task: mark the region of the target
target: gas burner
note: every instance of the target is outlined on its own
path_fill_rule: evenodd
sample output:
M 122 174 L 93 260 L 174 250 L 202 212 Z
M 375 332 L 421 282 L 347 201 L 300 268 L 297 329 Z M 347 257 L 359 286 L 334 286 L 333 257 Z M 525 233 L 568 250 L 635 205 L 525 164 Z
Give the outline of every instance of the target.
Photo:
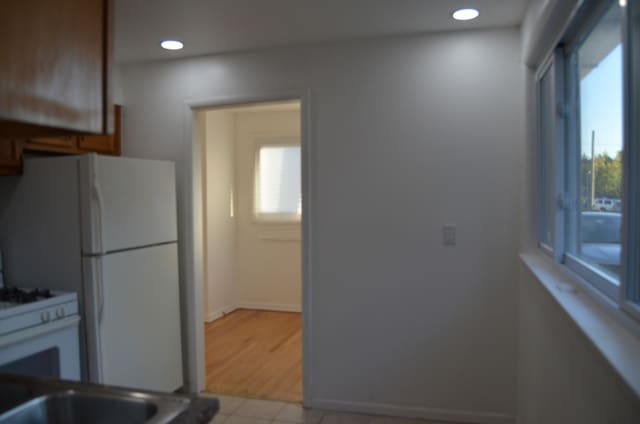
M 8 302 L 16 304 L 25 304 L 35 302 L 39 300 L 52 298 L 54 296 L 49 289 L 43 289 L 23 290 L 15 287 L 4 287 L 0 289 L 0 301 L 4 302 Z

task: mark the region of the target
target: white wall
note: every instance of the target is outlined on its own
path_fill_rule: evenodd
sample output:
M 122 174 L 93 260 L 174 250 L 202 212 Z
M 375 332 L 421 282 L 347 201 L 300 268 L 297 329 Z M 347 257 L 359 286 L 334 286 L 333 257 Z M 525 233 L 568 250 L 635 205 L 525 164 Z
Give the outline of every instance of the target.
M 611 423 L 622 424 L 637 424 L 640 418 L 640 403 L 611 367 L 560 307 L 553 298 L 523 264 L 520 271 L 519 316 L 519 391 L 518 424 L 562 424 L 566 423 L 597 424 Z
M 549 51 L 558 41 L 558 37 L 562 35 L 563 28 L 577 4 L 582 2 L 578 0 L 530 0 L 527 9 L 522 25 L 522 46 L 523 60 L 526 65 L 534 67 L 538 65 L 545 57 Z
M 206 260 L 204 269 L 206 309 L 205 318 L 210 321 L 235 308 L 238 302 L 238 289 L 236 279 L 236 221 L 230 212 L 230 196 L 234 187 L 235 175 L 235 120 L 232 112 L 223 110 L 212 110 L 200 113 L 205 115 L 205 122 L 203 150 L 204 155 L 203 176 L 205 182 L 203 186 L 205 210 L 204 230 L 206 235 L 204 247 Z
M 606 423 L 636 423 L 640 412 L 638 402 L 603 358 L 529 271 L 521 267 L 519 282 L 518 323 L 519 344 L 518 353 L 518 405 L 517 420 L 518 424 L 561 423 L 601 424 Z M 536 115 L 534 69 L 526 68 L 524 72 L 524 85 L 520 88 L 526 96 L 526 145 L 523 151 L 522 206 L 523 226 L 521 230 L 521 250 L 535 249 L 537 244 L 536 228 L 537 188 L 537 162 Z M 523 27 L 523 49 L 531 52 L 525 56 L 540 62 L 544 55 L 540 48 L 531 44 L 535 39 L 551 48 L 550 41 L 556 38 L 567 20 L 566 4 L 558 8 L 558 0 L 547 3 L 547 7 L 565 15 L 563 19 L 550 16 L 550 12 L 542 10 L 543 4 L 542 0 L 531 2 Z
M 275 111 L 271 112 L 236 112 L 235 117 L 236 162 L 237 238 L 237 283 L 239 290 L 239 305 L 243 307 L 293 311 L 301 311 L 301 256 L 300 223 L 278 224 L 256 222 L 253 212 L 254 174 L 255 165 L 256 143 L 266 140 L 280 139 L 300 141 L 301 119 L 299 111 Z M 273 239 L 272 236 L 288 238 L 296 233 L 298 237 L 291 239 Z
M 310 178 L 314 209 L 312 223 L 312 390 L 307 395 L 314 406 L 478 422 L 509 422 L 515 413 L 516 303 L 519 169 L 518 160 L 523 140 L 523 99 L 519 31 L 512 28 L 423 35 L 268 50 L 126 66 L 122 71 L 126 104 L 123 149 L 125 155 L 176 160 L 185 183 L 183 160 L 186 150 L 184 100 L 261 95 L 305 89 L 311 93 L 312 163 Z M 457 223 L 459 244 L 453 248 L 442 247 L 442 224 Z M 180 199 L 181 231 L 188 231 L 185 218 L 188 194 L 183 186 Z

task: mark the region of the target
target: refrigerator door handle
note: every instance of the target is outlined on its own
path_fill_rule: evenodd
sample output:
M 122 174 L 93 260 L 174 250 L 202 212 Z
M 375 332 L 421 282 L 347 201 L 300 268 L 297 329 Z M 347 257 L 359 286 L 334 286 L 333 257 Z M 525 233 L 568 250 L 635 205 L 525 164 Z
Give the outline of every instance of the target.
M 95 201 L 95 210 L 96 230 L 94 234 L 96 238 L 97 246 L 99 250 L 99 253 L 104 254 L 105 252 L 104 237 L 104 232 L 103 205 L 104 203 L 102 194 L 98 180 L 96 171 L 94 166 L 93 172 L 92 185 L 92 189 L 93 197 Z
M 82 226 L 82 244 L 83 254 L 89 256 L 96 256 L 104 254 L 106 249 L 105 230 L 105 226 L 104 197 L 101 188 L 98 172 L 98 159 L 96 154 L 89 154 L 81 157 L 79 161 L 80 189 L 81 212 Z
M 82 258 L 83 280 L 83 287 L 82 294 L 84 301 L 82 306 L 87 353 L 86 364 L 89 380 L 95 383 L 100 383 L 103 379 L 103 349 L 101 331 L 104 322 L 103 318 L 104 300 L 104 257 L 100 256 L 86 256 Z
M 104 302 L 104 289 L 103 278 L 102 259 L 96 261 L 96 274 L 95 279 L 97 288 L 98 312 L 98 323 L 101 324 L 103 320 Z

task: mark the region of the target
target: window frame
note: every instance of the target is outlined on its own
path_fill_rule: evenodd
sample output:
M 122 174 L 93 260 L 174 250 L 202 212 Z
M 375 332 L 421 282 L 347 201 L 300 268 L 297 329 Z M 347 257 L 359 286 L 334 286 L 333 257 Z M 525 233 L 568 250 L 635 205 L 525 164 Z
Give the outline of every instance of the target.
M 623 111 L 625 122 L 623 127 L 624 135 L 623 178 L 623 249 L 622 253 L 623 269 L 623 276 L 620 287 L 619 304 L 623 310 L 640 321 L 640 196 L 637 192 L 640 188 L 640 125 L 634 117 L 640 112 L 640 83 L 637 78 L 633 78 L 634 72 L 640 72 L 640 3 L 629 1 L 623 11 L 623 85 L 625 94 L 623 98 Z
M 263 147 L 298 147 L 301 151 L 301 161 L 300 166 L 302 166 L 302 149 L 300 137 L 270 137 L 268 138 L 256 138 L 254 141 L 254 159 L 252 195 L 252 215 L 254 223 L 267 224 L 299 224 L 302 219 L 302 213 L 298 214 L 282 213 L 264 213 L 259 211 L 260 167 L 260 152 Z
M 551 167 L 553 174 L 550 180 L 552 184 L 551 189 L 554 209 L 552 227 L 553 240 L 551 245 L 541 242 L 544 230 L 541 219 L 538 220 L 538 231 L 539 245 L 545 253 L 553 257 L 556 262 L 562 262 L 564 249 L 564 219 L 563 215 L 565 178 L 563 172 L 559 172 L 564 166 L 565 151 L 564 142 L 565 127 L 564 116 L 564 65 L 561 49 L 555 49 L 539 68 L 535 75 L 536 92 L 537 130 L 538 153 L 539 151 L 538 176 L 539 196 L 542 196 L 544 188 L 542 183 L 543 159 L 542 155 L 543 143 L 540 126 L 543 109 L 541 98 L 541 81 L 548 73 L 551 84 L 551 96 L 553 100 L 554 109 L 551 113 L 553 117 L 552 123 L 553 131 L 552 140 L 547 144 L 551 149 L 552 163 Z M 538 210 L 538 218 L 547 212 L 541 201 Z
M 545 221 L 547 214 L 543 200 L 548 194 L 545 185 L 544 173 L 545 171 L 543 163 L 545 159 L 544 150 L 545 146 L 542 134 L 542 116 L 543 112 L 542 99 L 542 80 L 550 70 L 553 63 L 553 57 L 550 57 L 539 67 L 534 76 L 535 81 L 536 105 L 536 117 L 537 167 L 537 196 L 538 200 L 536 230 L 538 245 L 546 254 L 553 257 L 554 253 L 554 247 L 545 242 L 545 232 L 547 229 L 544 225 L 549 223 Z M 552 228 L 552 245 L 555 241 L 555 228 Z M 552 177 L 546 181 L 553 181 Z
M 579 240 L 580 214 L 577 219 L 571 219 L 569 215 L 576 209 L 579 210 L 580 196 L 578 185 L 580 169 L 579 149 L 580 141 L 580 101 L 579 82 L 577 78 L 577 52 L 584 41 L 593 31 L 614 1 L 610 0 L 591 8 L 563 49 L 562 58 L 565 62 L 565 98 L 567 106 L 567 130 L 565 134 L 566 139 L 567 159 L 563 166 L 567 175 L 567 196 L 573 203 L 565 212 L 566 231 L 565 236 L 568 242 Z M 623 237 L 621 249 L 621 267 L 623 271 L 618 282 L 608 275 L 570 252 L 569 244 L 567 243 L 564 258 L 565 265 L 595 287 L 612 301 L 618 302 L 624 277 L 624 254 L 625 248 L 623 227 Z M 623 149 L 627 148 L 624 142 L 626 138 L 623 133 Z M 623 121 L 623 130 L 627 122 Z M 623 150 L 623 157 L 627 151 Z M 625 59 L 623 56 L 623 68 Z M 627 97 L 623 94 L 623 99 Z
M 556 123 L 555 139 L 553 143 L 555 150 L 553 188 L 557 201 L 553 246 L 548 246 L 542 242 L 542 200 L 538 209 L 538 244 L 543 251 L 553 257 L 555 262 L 562 264 L 578 275 L 598 293 L 614 303 L 621 309 L 640 321 L 640 216 L 640 196 L 637 192 L 640 187 L 640 125 L 633 120 L 634 112 L 640 112 L 640 83 L 632 78 L 634 68 L 640 71 L 640 5 L 636 2 L 628 2 L 627 7 L 621 7 L 623 82 L 623 176 L 621 269 L 620 282 L 571 253 L 570 243 L 578 243 L 580 213 L 575 220 L 569 215 L 580 209 L 580 196 L 578 187 L 580 166 L 579 160 L 580 102 L 576 68 L 576 54 L 583 41 L 589 36 L 611 5 L 614 1 L 602 3 L 588 2 L 574 17 L 560 45 L 553 50 L 539 67 L 535 75 L 538 143 L 541 143 L 541 88 L 540 81 L 547 72 L 552 72 Z M 540 187 L 537 194 L 540 201 L 545 189 Z M 538 171 L 542 171 L 542 157 L 539 157 Z M 634 28 L 633 15 L 637 23 Z M 542 183 L 542 175 L 537 179 Z

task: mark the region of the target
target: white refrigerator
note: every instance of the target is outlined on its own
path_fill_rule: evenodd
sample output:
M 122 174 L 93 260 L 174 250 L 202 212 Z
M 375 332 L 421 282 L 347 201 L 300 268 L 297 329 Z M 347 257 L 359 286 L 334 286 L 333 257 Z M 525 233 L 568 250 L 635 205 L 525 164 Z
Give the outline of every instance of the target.
M 81 301 L 82 330 L 81 335 L 83 378 L 94 382 L 149 390 L 172 391 L 182 387 L 182 368 L 177 238 L 175 170 L 172 162 L 100 156 L 93 154 L 80 156 L 25 159 L 24 174 L 1 187 L 4 205 L 0 205 L 0 245 L 5 261 L 5 281 L 21 287 L 37 287 L 76 291 Z

